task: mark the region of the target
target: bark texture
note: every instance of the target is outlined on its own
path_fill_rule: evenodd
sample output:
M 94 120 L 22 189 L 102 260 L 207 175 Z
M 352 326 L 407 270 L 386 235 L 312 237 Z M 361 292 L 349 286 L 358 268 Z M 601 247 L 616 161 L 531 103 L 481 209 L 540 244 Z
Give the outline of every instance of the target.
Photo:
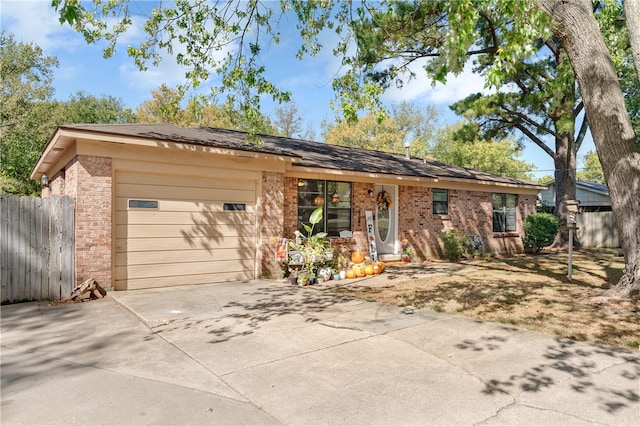
M 595 144 L 609 188 L 613 212 L 616 220 L 623 253 L 625 257 L 625 269 L 622 277 L 616 286 L 607 292 L 611 295 L 629 296 L 640 293 L 640 154 L 635 145 L 635 136 L 613 64 L 592 11 L 591 0 L 538 0 L 540 7 L 549 14 L 556 24 L 554 33 L 561 41 L 568 54 L 578 82 Z
M 629 33 L 632 53 L 633 56 L 635 69 L 640 80 L 640 0 L 625 0 L 623 3 L 624 6 L 627 29 Z

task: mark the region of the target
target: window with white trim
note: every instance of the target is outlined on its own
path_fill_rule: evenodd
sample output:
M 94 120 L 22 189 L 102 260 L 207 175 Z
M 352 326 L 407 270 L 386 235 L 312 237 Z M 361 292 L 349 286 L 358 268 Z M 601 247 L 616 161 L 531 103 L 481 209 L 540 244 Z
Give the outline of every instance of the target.
M 328 236 L 338 237 L 341 231 L 351 231 L 352 201 L 352 184 L 348 182 L 301 179 L 300 179 L 298 182 L 298 228 L 303 234 L 307 234 L 300 223 L 309 223 L 309 218 L 312 212 L 319 207 L 323 207 L 323 220 L 314 226 L 314 234 L 320 232 L 327 232 Z
M 493 211 L 493 232 L 515 232 L 517 229 L 516 211 L 517 203 L 517 196 L 513 194 L 494 193 L 492 197 Z

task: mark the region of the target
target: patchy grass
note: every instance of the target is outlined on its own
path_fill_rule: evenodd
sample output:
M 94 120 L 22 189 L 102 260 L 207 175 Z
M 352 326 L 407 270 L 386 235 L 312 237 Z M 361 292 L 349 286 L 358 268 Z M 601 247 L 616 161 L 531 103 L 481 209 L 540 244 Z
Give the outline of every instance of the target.
M 543 333 L 614 346 L 638 349 L 640 345 L 640 304 L 638 298 L 620 300 L 602 297 L 603 291 L 616 283 L 623 271 L 623 258 L 617 256 L 617 251 L 609 250 L 574 250 L 572 282 L 567 279 L 567 253 L 552 253 L 539 256 L 528 256 L 474 263 L 473 267 L 477 271 L 460 274 L 436 275 L 420 279 L 391 281 L 383 287 L 361 287 L 355 286 L 341 287 L 334 290 L 357 298 L 400 306 L 409 306 L 430 311 L 451 314 L 458 314 L 490 321 L 494 321 Z

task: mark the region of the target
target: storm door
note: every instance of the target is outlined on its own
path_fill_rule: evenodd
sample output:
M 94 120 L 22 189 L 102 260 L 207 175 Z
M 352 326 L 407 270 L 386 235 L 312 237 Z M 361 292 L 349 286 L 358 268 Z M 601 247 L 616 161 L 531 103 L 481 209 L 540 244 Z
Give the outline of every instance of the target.
M 397 254 L 397 186 L 393 185 L 376 185 L 375 195 L 376 199 L 375 226 L 376 246 L 378 255 L 393 254 Z

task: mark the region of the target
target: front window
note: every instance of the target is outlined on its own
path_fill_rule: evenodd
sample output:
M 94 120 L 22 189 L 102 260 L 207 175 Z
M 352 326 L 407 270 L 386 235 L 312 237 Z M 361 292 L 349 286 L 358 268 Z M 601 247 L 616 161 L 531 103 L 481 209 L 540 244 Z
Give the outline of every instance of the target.
M 351 214 L 352 204 L 351 200 L 352 186 L 350 182 L 327 181 L 321 180 L 304 180 L 300 179 L 298 183 L 298 228 L 304 235 L 305 231 L 301 224 L 303 222 L 308 224 L 309 218 L 312 212 L 319 207 L 323 207 L 323 220 L 314 227 L 314 233 L 321 232 L 327 232 L 328 236 L 337 237 L 341 231 L 351 231 Z
M 516 232 L 516 216 L 517 196 L 514 194 L 502 194 L 498 193 L 493 195 L 492 199 L 493 207 L 493 232 Z
M 448 189 L 433 189 L 433 214 L 442 215 L 448 215 Z

